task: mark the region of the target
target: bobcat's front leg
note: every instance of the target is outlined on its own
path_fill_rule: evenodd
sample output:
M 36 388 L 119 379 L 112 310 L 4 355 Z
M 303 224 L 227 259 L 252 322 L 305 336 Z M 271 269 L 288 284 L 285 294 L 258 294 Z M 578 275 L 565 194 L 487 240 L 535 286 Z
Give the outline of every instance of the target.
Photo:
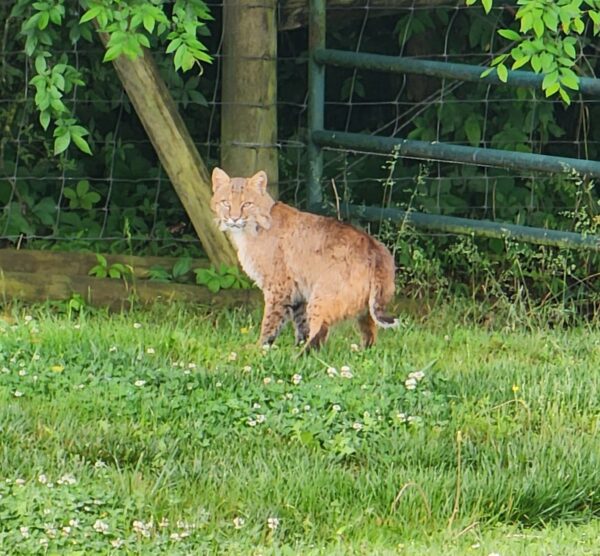
M 260 345 L 272 345 L 289 316 L 289 295 L 285 291 L 275 291 L 264 291 L 264 297 L 265 307 L 261 326 Z

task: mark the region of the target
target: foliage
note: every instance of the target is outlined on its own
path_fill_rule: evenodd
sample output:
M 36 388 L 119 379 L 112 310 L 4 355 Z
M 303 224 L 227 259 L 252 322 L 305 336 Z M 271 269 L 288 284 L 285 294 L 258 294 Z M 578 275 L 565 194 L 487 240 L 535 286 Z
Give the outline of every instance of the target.
M 222 289 L 246 289 L 251 287 L 251 283 L 237 267 L 231 267 L 221 264 L 218 269 L 213 266 L 209 268 L 199 268 L 194 270 L 196 277 L 196 283 L 200 285 L 206 285 L 211 292 L 215 293 Z
M 260 315 L 241 311 L 213 314 L 182 307 L 156 307 L 153 311 L 111 315 L 86 308 L 67 316 L 41 307 L 5 306 L 0 325 L 0 420 L 3 424 L 3 449 L 0 462 L 0 547 L 12 554 L 53 553 L 180 553 L 277 554 L 396 553 L 401 545 L 411 554 L 466 554 L 478 543 L 483 553 L 565 553 L 576 547 L 593 552 L 597 545 L 599 500 L 591 485 L 598 484 L 600 465 L 597 439 L 599 340 L 597 327 L 583 326 L 568 330 L 533 327 L 530 331 L 499 319 L 486 328 L 472 325 L 473 304 L 440 307 L 426 317 L 405 313 L 403 330 L 383 332 L 376 348 L 364 353 L 351 345 L 359 336 L 348 325 L 334 329 L 331 340 L 316 357 L 294 358 L 293 335 L 285 330 L 277 349 L 264 350 L 255 345 Z
M 492 65 L 501 81 L 506 82 L 508 78 L 507 63 L 512 60 L 512 70 L 528 66 L 536 73 L 544 74 L 542 86 L 546 97 L 558 94 L 566 104 L 570 104 L 574 91 L 579 90 L 579 76 L 577 72 L 584 72 L 589 69 L 582 53 L 585 46 L 596 40 L 589 36 L 597 37 L 600 33 L 600 0 L 518 0 L 519 7 L 515 13 L 515 27 L 518 22 L 519 31 L 510 28 L 500 29 L 497 34 L 514 44 L 510 52 L 498 55 L 492 61 Z M 480 0 L 487 14 L 493 7 L 493 0 Z M 478 0 L 466 0 L 467 5 L 475 4 Z
M 151 40 L 155 38 L 166 46 L 165 52 L 173 55 L 174 69 L 187 71 L 199 64 L 212 62 L 206 47 L 197 37 L 207 20 L 213 19 L 203 0 L 177 0 L 173 3 L 164 1 L 138 0 L 134 2 L 122 2 L 118 0 L 83 0 L 78 3 L 66 3 L 62 0 L 17 0 L 9 17 L 22 20 L 21 32 L 26 54 L 35 60 L 35 74 L 30 83 L 36 88 L 35 103 L 39 113 L 39 121 L 44 130 L 54 124 L 54 155 L 62 154 L 72 143 L 85 153 L 92 154 L 86 137 L 90 131 L 79 124 L 64 100 L 77 85 L 82 86 L 86 84 L 80 70 L 74 66 L 65 52 L 57 57 L 54 52 L 64 39 L 67 32 L 70 44 L 75 45 L 82 39 L 91 42 L 94 22 L 98 32 L 107 34 L 106 51 L 103 60 L 107 62 L 123 55 L 131 59 L 143 54 L 143 48 L 150 48 Z
M 89 275 L 99 278 L 125 279 L 131 277 L 133 274 L 133 269 L 128 265 L 120 263 L 114 263 L 109 265 L 106 257 L 101 254 L 96 254 L 97 264 L 89 270 Z

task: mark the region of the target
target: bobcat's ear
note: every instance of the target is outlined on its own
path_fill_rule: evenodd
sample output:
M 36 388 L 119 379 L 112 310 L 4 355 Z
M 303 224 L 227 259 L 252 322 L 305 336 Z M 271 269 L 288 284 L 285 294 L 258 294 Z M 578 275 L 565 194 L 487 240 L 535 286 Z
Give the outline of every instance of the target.
M 265 194 L 267 190 L 267 182 L 268 184 L 267 174 L 263 171 L 259 171 L 253 176 L 249 179 L 249 183 L 257 189 L 261 195 Z
M 228 174 L 218 167 L 214 167 L 212 174 L 212 182 L 213 192 L 215 192 L 219 187 L 228 185 L 230 181 Z

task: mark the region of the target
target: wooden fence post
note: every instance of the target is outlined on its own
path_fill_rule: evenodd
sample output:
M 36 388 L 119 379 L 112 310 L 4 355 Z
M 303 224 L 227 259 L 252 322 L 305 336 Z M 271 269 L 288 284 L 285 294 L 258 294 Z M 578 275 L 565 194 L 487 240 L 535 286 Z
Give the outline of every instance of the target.
M 226 237 L 214 223 L 214 216 L 209 204 L 212 193 L 211 180 L 207 169 L 199 154 L 170 94 L 149 52 L 144 49 L 144 55 L 132 60 L 122 55 L 113 60 L 113 64 L 122 83 L 187 213 L 211 262 L 217 264 L 238 265 L 235 251 Z M 106 44 L 106 37 L 100 32 L 101 40 Z
M 276 68 L 277 46 L 276 0 L 223 0 L 223 52 L 222 81 L 221 150 L 221 166 L 232 176 L 249 176 L 260 170 L 267 171 L 270 193 L 276 197 L 278 190 L 277 111 L 277 83 Z

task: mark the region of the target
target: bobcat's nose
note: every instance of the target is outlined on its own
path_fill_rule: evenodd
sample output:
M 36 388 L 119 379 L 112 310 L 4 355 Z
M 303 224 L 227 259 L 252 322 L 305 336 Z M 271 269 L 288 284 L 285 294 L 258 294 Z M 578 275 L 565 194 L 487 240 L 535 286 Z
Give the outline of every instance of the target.
M 241 216 L 232 216 L 230 215 L 227 221 L 227 225 L 230 227 L 235 228 L 241 228 L 243 227 L 245 223 Z

